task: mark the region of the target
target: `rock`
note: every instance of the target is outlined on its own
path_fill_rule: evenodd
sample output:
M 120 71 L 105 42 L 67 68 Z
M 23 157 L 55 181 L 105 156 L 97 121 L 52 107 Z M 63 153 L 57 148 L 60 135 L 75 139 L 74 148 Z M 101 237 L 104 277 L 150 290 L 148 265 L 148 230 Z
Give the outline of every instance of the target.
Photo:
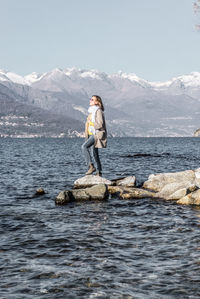
M 172 194 L 166 199 L 170 200 L 178 200 L 187 195 L 191 193 L 192 192 L 196 191 L 199 188 L 195 185 L 192 185 L 187 188 L 183 188 L 178 190 Z
M 103 184 L 99 184 L 88 188 L 82 189 L 75 189 L 71 191 L 64 191 L 60 192 L 56 198 L 56 204 L 58 204 L 63 205 L 73 201 L 92 200 L 103 200 L 107 198 L 109 194 L 107 185 Z
M 108 186 L 105 184 L 101 184 L 88 188 L 85 189 L 86 193 L 90 196 L 91 199 L 100 200 L 106 199 L 108 196 L 109 195 L 108 190 Z
M 200 187 L 200 168 L 194 170 L 195 176 L 195 184 L 199 189 Z
M 105 178 L 94 175 L 87 175 L 78 179 L 74 182 L 74 188 L 85 188 L 100 184 L 112 185 L 112 182 L 109 180 L 108 180 Z
M 187 170 L 185 171 L 173 173 L 166 173 L 154 174 L 150 175 L 147 181 L 143 183 L 143 188 L 151 190 L 160 192 L 163 188 L 166 185 L 174 183 L 179 184 L 182 186 L 187 186 L 195 184 L 195 172 L 192 170 Z
M 177 200 L 183 197 L 187 194 L 191 192 L 196 190 L 198 188 L 194 185 L 186 184 L 186 185 L 182 183 L 170 183 L 172 184 L 168 184 L 163 187 L 160 192 L 157 193 L 157 196 L 164 199 L 171 200 Z
M 194 133 L 194 137 L 200 137 L 200 129 L 197 129 Z
M 74 200 L 78 201 L 83 200 L 103 200 L 107 198 L 109 194 L 119 194 L 119 197 L 123 199 L 159 198 L 169 200 L 176 200 L 182 204 L 193 204 L 200 205 L 200 194 L 199 190 L 200 182 L 200 168 L 193 170 L 189 170 L 173 173 L 162 173 L 150 175 L 147 181 L 143 183 L 143 188 L 134 188 L 136 180 L 134 176 L 130 176 L 125 178 L 116 179 L 111 181 L 101 177 L 93 175 L 88 175 L 78 179 L 74 183 L 74 189 L 70 191 L 66 191 L 60 192 L 56 199 L 56 204 L 65 204 Z
M 60 192 L 56 198 L 55 203 L 59 205 L 61 205 L 68 204 L 68 203 L 73 201 L 74 199 L 73 195 L 71 191 L 64 191 Z
M 187 192 L 187 188 L 184 188 L 180 189 L 169 195 L 164 199 L 171 200 L 178 200 L 183 197 L 186 196 Z
M 36 190 L 35 195 L 36 196 L 40 196 L 45 194 L 45 192 L 43 188 L 40 188 Z
M 74 199 L 78 201 L 81 200 L 90 200 L 91 198 L 89 194 L 88 195 L 85 189 L 78 189 L 76 190 L 72 190 L 72 192 Z
M 135 176 L 130 176 L 120 179 L 112 180 L 113 184 L 119 186 L 134 187 L 136 182 L 136 180 Z
M 197 190 L 185 196 L 177 201 L 178 204 L 193 205 L 200 205 L 200 189 Z
M 160 198 L 167 199 L 178 190 L 183 189 L 185 186 L 181 183 L 173 182 L 175 183 L 171 183 L 164 185 L 162 189 L 157 193 Z
M 114 186 L 110 185 L 108 187 L 108 192 L 111 194 L 122 193 L 124 191 L 123 187 L 118 186 Z
M 154 192 L 153 192 L 146 190 L 138 188 L 130 188 L 128 189 L 129 188 L 125 189 L 120 195 L 120 198 L 125 199 L 131 199 L 138 198 L 136 199 L 147 198 L 153 198 L 157 197 L 157 194 Z
M 140 198 L 145 198 L 150 197 L 150 198 L 158 196 L 157 195 L 157 193 L 142 189 L 138 188 L 134 188 L 121 186 L 108 186 L 108 190 L 110 194 L 114 194 L 119 193 L 119 197 L 123 199 Z
M 187 194 L 195 191 L 199 189 L 199 187 L 195 185 L 192 185 L 188 187 L 187 190 Z

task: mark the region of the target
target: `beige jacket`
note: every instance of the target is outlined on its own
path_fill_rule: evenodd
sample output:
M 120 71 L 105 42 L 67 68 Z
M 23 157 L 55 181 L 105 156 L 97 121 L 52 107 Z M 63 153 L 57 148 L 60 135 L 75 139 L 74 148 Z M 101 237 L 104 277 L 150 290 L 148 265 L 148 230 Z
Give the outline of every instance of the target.
M 105 148 L 107 145 L 107 133 L 105 121 L 104 114 L 102 110 L 102 109 L 99 108 L 96 112 L 95 117 L 95 124 L 94 122 L 95 134 L 94 136 L 95 140 L 95 147 L 98 148 Z M 88 132 L 89 120 L 87 119 L 85 126 L 85 137 L 88 138 Z

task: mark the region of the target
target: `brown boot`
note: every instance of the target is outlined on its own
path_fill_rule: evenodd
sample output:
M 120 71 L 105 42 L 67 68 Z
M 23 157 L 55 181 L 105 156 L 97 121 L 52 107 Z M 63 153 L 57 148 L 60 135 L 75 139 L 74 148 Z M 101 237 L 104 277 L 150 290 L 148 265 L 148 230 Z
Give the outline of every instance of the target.
M 90 164 L 88 171 L 87 170 L 86 175 L 89 175 L 96 171 L 96 169 L 93 164 Z

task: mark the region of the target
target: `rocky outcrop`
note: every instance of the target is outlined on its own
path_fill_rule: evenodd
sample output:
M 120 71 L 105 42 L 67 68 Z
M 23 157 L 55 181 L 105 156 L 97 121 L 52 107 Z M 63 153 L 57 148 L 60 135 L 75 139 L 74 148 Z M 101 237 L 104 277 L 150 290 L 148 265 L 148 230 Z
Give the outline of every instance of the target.
M 93 175 L 87 175 L 80 178 L 75 181 L 74 185 L 72 190 L 66 190 L 59 193 L 55 200 L 56 204 L 64 205 L 70 202 L 76 201 L 91 200 L 103 200 L 108 198 L 109 194 L 114 194 L 119 193 L 121 198 L 123 198 L 123 193 L 127 193 L 129 188 L 135 186 L 135 182 L 136 180 L 134 176 L 124 177 L 126 178 L 120 178 L 110 181 L 105 178 Z M 136 191 L 134 197 L 137 198 L 139 195 L 136 196 Z M 132 192 L 133 195 L 133 189 Z M 146 193 L 147 195 L 147 190 Z
M 120 178 L 112 180 L 111 181 L 104 178 L 93 175 L 84 176 L 75 181 L 73 189 L 60 192 L 56 198 L 56 204 L 66 204 L 73 201 L 94 200 L 104 200 L 110 195 L 110 199 L 114 196 L 120 199 L 139 199 L 146 198 L 170 200 L 177 201 L 178 204 L 185 204 L 200 205 L 200 168 L 197 169 L 171 173 L 167 173 L 151 174 L 146 182 L 145 180 L 142 188 L 137 188 L 135 185 L 136 180 L 134 176 L 130 176 L 125 178 Z

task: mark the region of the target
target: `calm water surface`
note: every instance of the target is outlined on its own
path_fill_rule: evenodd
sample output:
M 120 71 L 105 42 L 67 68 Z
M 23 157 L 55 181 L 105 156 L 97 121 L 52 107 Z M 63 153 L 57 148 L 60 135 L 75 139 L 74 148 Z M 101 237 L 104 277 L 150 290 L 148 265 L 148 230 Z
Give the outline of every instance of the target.
M 55 206 L 55 197 L 61 191 L 72 187 L 74 180 L 83 175 L 86 169 L 80 149 L 83 139 L 0 139 L 0 216 L 0 298 L 130 298 L 200 298 L 200 211 L 199 207 L 179 206 L 172 202 L 148 199 L 126 201 L 113 198 L 103 202 L 96 201 L 76 203 L 65 206 Z M 121 176 L 136 175 L 138 187 L 152 173 L 177 171 L 200 168 L 200 138 L 115 138 L 109 140 L 109 148 L 100 152 L 103 165 L 103 175 L 110 179 Z M 37 198 L 33 196 L 38 187 L 43 187 L 48 194 Z

